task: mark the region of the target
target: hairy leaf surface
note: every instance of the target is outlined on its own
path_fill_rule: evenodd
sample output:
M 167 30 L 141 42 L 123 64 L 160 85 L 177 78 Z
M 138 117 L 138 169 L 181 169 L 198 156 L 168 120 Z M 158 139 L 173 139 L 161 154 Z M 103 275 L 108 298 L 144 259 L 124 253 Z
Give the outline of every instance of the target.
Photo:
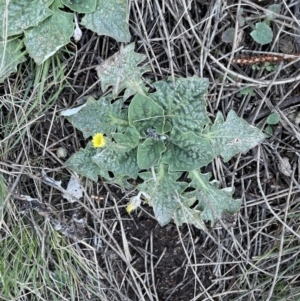
M 189 172 L 189 176 L 192 180 L 189 187 L 195 188 L 195 191 L 190 192 L 186 193 L 185 197 L 194 198 L 199 202 L 196 208 L 201 211 L 201 219 L 204 221 L 210 221 L 213 226 L 215 221 L 222 218 L 222 214 L 224 213 L 233 215 L 235 213 L 239 210 L 241 204 L 241 200 L 234 200 L 232 197 L 233 189 L 229 188 L 222 189 L 220 190 L 217 185 L 213 182 L 209 182 L 211 175 L 210 173 L 202 174 L 198 171 Z
M 96 10 L 97 0 L 61 0 L 63 4 L 72 10 L 79 13 L 91 13 L 95 11 Z
M 175 126 L 172 130 L 170 137 L 170 141 L 167 145 L 167 151 L 163 155 L 162 162 L 169 164 L 169 171 L 191 171 L 206 165 L 211 162 L 214 157 L 213 149 L 210 144 L 208 139 L 201 138 L 192 132 L 188 132 L 184 133 Z
M 106 35 L 111 37 L 115 39 L 119 42 L 130 42 L 130 36 L 127 19 L 128 4 L 128 0 L 98 0 L 97 3 L 96 11 L 92 13 L 85 15 L 81 23 L 87 28 L 95 32 L 99 35 Z
M 38 26 L 38 24 L 53 14 L 49 7 L 53 2 L 55 0 L 9 0 L 11 1 L 2 0 L 0 3 L 0 14 L 3 18 L 0 23 L 0 36 L 1 40 L 11 36 L 16 35 L 22 34 L 24 30 L 29 28 Z
M 139 94 L 137 94 L 131 101 L 128 111 L 128 116 L 130 125 L 136 128 L 140 134 L 142 136 L 146 137 L 149 131 L 155 130 L 159 134 L 163 134 L 164 124 L 165 120 L 164 115 L 164 110 L 149 97 Z
M 191 198 L 183 199 L 185 198 L 179 198 L 175 201 L 177 201 L 179 205 L 177 209 L 175 210 L 173 218 L 174 218 L 174 222 L 179 226 L 183 225 L 185 223 L 192 224 L 199 229 L 204 230 L 206 230 L 206 226 L 201 217 L 201 211 L 197 209 L 193 208 L 189 208 L 196 202 L 196 198 Z
M 97 101 L 92 98 L 89 98 L 85 106 L 81 108 L 79 112 L 73 115 L 67 116 L 67 118 L 77 129 L 81 130 L 85 138 L 92 136 L 99 132 L 111 136 L 117 129 L 120 131 L 124 130 L 125 131 L 128 125 L 127 118 L 127 113 L 125 110 L 121 111 L 123 103 L 121 99 L 111 104 L 110 97 L 106 98 L 102 98 Z
M 146 59 L 145 55 L 134 52 L 134 43 L 131 43 L 118 52 L 101 63 L 96 69 L 98 76 L 101 81 L 101 87 L 104 92 L 111 86 L 113 87 L 113 96 L 116 97 L 122 90 L 126 89 L 124 95 L 124 99 L 125 101 L 128 97 L 137 93 L 145 94 L 149 90 L 145 86 L 141 78 L 144 73 L 150 70 L 148 67 L 138 67 L 136 66 Z
M 23 62 L 27 59 L 24 57 L 25 53 L 21 51 L 21 50 L 23 46 L 23 42 L 18 39 L 8 41 L 4 42 L 0 42 L 0 83 L 4 83 L 2 82 L 13 72 L 17 71 L 17 65 L 22 62 Z
M 92 158 L 93 162 L 97 164 L 101 169 L 112 172 L 116 178 L 120 178 L 126 176 L 136 179 L 139 169 L 137 162 L 137 149 L 129 149 L 116 143 L 111 143 L 107 148 L 98 153 Z
M 25 30 L 25 44 L 30 56 L 34 59 L 37 64 L 42 64 L 43 62 L 54 54 L 62 47 L 70 42 L 70 38 L 73 34 L 74 25 L 73 20 L 73 14 L 64 12 L 59 9 L 60 2 L 56 0 L 52 7 L 53 11 L 53 15 L 48 18 L 39 24 L 39 26 Z
M 66 162 L 65 165 L 70 168 L 77 173 L 90 179 L 97 182 L 98 181 L 98 177 L 99 175 L 108 179 L 110 178 L 107 172 L 99 167 L 97 164 L 92 161 L 93 156 L 95 156 L 99 150 L 94 149 L 91 144 L 90 142 L 86 148 L 87 149 L 81 149 L 70 157 Z
M 196 133 L 201 133 L 204 125 L 210 122 L 206 112 L 206 104 L 204 96 L 207 91 L 208 84 L 208 80 L 194 76 L 186 79 L 181 78 L 175 79 L 174 87 L 172 81 L 159 81 L 153 84 L 157 91 L 151 94 L 151 98 L 164 109 L 165 113 L 166 119 L 173 126 L 177 126 L 182 132 L 193 131 Z
M 132 127 L 128 127 L 125 132 L 124 134 L 120 133 L 117 133 L 113 134 L 113 138 L 115 139 L 118 144 L 128 149 L 129 150 L 134 148 L 138 146 L 139 142 L 140 135 L 136 129 Z
M 206 129 L 203 136 L 209 140 L 215 156 L 221 155 L 226 163 L 229 160 L 235 155 L 241 152 L 245 152 L 252 148 L 265 139 L 265 135 L 257 128 L 250 125 L 244 120 L 238 117 L 234 111 L 229 111 L 226 122 L 221 112 L 218 112 L 215 120 L 214 124 Z
M 157 173 L 156 173 L 154 178 L 152 173 L 148 172 L 142 173 L 138 175 L 146 182 L 137 186 L 139 190 L 146 193 L 149 197 L 149 203 L 153 208 L 156 218 L 162 227 L 163 226 L 170 222 L 170 221 L 174 215 L 175 211 L 179 206 L 178 202 L 176 200 L 186 188 L 188 184 L 184 182 L 179 182 L 175 181 L 181 176 L 181 173 L 168 173 L 167 165 L 161 164 Z
M 161 155 L 166 149 L 165 145 L 164 147 L 164 142 L 160 140 L 158 142 L 154 139 L 148 138 L 143 143 L 139 145 L 137 153 L 137 158 L 140 169 L 147 169 L 151 167 L 152 166 L 156 166 L 160 160 L 161 156 Z

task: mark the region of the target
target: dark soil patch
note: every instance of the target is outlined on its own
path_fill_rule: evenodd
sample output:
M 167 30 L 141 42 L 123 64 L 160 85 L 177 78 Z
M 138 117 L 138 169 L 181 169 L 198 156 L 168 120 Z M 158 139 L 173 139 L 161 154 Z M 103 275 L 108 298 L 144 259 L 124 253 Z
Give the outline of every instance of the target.
M 200 240 L 195 247 L 197 256 L 186 256 L 191 253 L 192 245 L 187 227 L 180 228 L 180 238 L 174 223 L 162 228 L 155 220 L 142 214 L 138 217 L 134 216 L 132 220 L 124 220 L 123 225 L 126 231 L 131 253 L 133 256 L 132 265 L 142 277 L 149 278 L 148 283 L 155 283 L 155 286 L 159 300 L 180 301 L 190 300 L 200 292 L 199 286 L 195 280 L 195 276 L 199 277 L 204 285 L 208 287 L 211 283 L 205 269 L 196 272 L 189 267 L 191 263 L 198 262 L 204 257 L 200 252 L 199 248 Z M 133 300 L 137 300 L 134 293 L 129 291 L 128 296 Z M 120 236 L 116 238 L 120 245 L 122 244 L 122 239 Z M 153 267 L 153 275 L 155 279 L 152 278 L 152 265 Z M 191 262 L 188 262 L 188 257 Z

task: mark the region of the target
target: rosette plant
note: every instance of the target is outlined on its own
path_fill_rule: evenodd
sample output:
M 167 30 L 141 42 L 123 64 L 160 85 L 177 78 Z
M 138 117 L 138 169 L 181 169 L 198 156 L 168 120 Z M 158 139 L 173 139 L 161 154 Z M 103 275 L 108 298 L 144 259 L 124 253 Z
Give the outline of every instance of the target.
M 224 215 L 233 215 L 239 210 L 241 201 L 232 199 L 233 187 L 219 189 L 218 181 L 210 181 L 211 173 L 201 174 L 201 168 L 207 166 L 214 158 L 221 156 L 226 162 L 240 152 L 245 152 L 262 141 L 265 136 L 261 131 L 237 116 L 234 111 L 229 111 L 226 121 L 220 111 L 216 115 L 214 122 L 207 116 L 205 96 L 209 83 L 207 79 L 196 77 L 170 79 L 153 83 L 154 91 L 150 93 L 141 80 L 141 76 L 148 68 L 135 66 L 144 60 L 144 56 L 133 52 L 134 45 L 130 44 L 98 67 L 98 74 L 101 80 L 102 90 L 106 90 L 111 83 L 115 83 L 111 93 L 97 100 L 91 98 L 81 107 L 63 113 L 74 126 L 83 132 L 84 138 L 89 139 L 101 133 L 105 139 L 104 147 L 96 147 L 90 140 L 85 149 L 81 149 L 69 158 L 66 165 L 76 172 L 95 181 L 101 176 L 106 180 L 127 187 L 130 179 L 136 179 L 138 194 L 129 201 L 128 211 L 135 209 L 143 200 L 153 207 L 156 218 L 162 226 L 173 220 L 176 224 L 191 223 L 201 229 L 206 229 L 205 221 L 209 221 L 212 225 Z M 117 95 L 125 89 L 122 98 Z

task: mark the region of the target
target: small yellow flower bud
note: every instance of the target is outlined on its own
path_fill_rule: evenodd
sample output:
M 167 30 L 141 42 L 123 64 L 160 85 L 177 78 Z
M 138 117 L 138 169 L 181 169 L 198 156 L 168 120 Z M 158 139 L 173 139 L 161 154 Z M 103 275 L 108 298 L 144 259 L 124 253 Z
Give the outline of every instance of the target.
M 130 202 L 126 208 L 127 212 L 130 213 L 134 210 L 136 209 L 136 208 L 135 204 L 131 203 Z
M 141 202 L 141 192 L 139 192 L 137 196 L 131 198 L 131 199 L 126 208 L 126 209 L 129 214 L 133 211 L 140 206 Z

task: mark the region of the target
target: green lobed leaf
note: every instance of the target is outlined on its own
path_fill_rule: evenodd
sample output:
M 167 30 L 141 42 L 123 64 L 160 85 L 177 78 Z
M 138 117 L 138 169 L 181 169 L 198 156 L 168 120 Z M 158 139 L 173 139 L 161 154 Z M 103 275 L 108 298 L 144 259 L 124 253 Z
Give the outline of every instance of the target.
M 246 152 L 253 147 L 265 139 L 265 135 L 258 129 L 250 125 L 244 120 L 238 117 L 234 111 L 230 111 L 225 122 L 224 123 L 224 118 L 221 112 L 218 112 L 215 121 L 213 125 L 206 128 L 202 136 L 208 139 L 211 146 L 213 150 L 215 156 L 221 155 L 226 163 L 229 160 L 236 154 L 240 152 Z
M 55 1 L 52 7 L 54 12 L 52 16 L 40 23 L 38 27 L 36 27 L 25 30 L 25 44 L 28 51 L 30 55 L 35 61 L 38 65 L 43 63 L 43 62 L 54 54 L 62 47 L 70 42 L 70 38 L 73 34 L 74 28 L 73 18 L 73 14 L 64 12 L 59 9 L 60 1 L 56 0 Z
M 40 22 L 41 22 L 53 14 L 49 7 L 53 2 L 55 0 L 9 0 L 11 1 L 2 0 L 0 3 L 0 14 L 3 18 L 0 23 L 0 40 L 6 39 L 11 36 L 16 35 L 22 34 L 25 29 L 32 27 L 38 26 Z
M 139 169 L 137 162 L 137 149 L 129 149 L 116 143 L 111 143 L 107 148 L 100 152 L 95 155 L 91 160 L 98 165 L 101 169 L 109 171 L 113 173 L 114 177 L 118 178 L 126 176 L 136 179 Z
M 131 127 L 128 127 L 125 132 L 124 134 L 120 133 L 115 133 L 114 132 L 113 137 L 118 144 L 128 149 L 129 150 L 137 147 L 138 145 L 140 136 L 138 132 L 135 128 Z
M 25 53 L 21 51 L 21 50 L 23 46 L 23 42 L 18 39 L 14 39 L 14 40 L 0 42 L 0 83 L 3 83 L 6 78 L 12 73 L 16 71 L 17 71 L 17 65 L 25 61 L 25 56 L 24 58 Z
M 121 110 L 123 104 L 123 100 L 118 100 L 111 105 L 110 99 L 110 95 L 106 97 L 103 97 L 96 101 L 91 96 L 87 101 L 86 106 L 82 107 L 80 111 L 77 113 L 66 117 L 74 126 L 82 132 L 85 138 L 95 135 L 97 133 L 103 133 L 111 137 L 112 133 L 116 131 L 117 128 L 120 131 L 125 131 L 128 125 L 127 118 L 127 114 L 126 110 Z
M 267 44 L 271 42 L 273 38 L 273 33 L 271 28 L 264 22 L 260 22 L 255 24 L 255 30 L 253 30 L 250 34 L 254 41 L 262 45 L 263 45 Z
M 149 130 L 155 129 L 158 134 L 163 134 L 164 122 L 165 121 L 164 114 L 164 110 L 149 97 L 139 94 L 138 94 L 133 97 L 129 106 L 128 113 L 129 124 L 137 129 L 141 136 L 144 137 L 146 136 Z
M 97 0 L 61 0 L 63 4 L 69 8 L 73 11 L 80 13 L 91 13 L 95 11 L 96 9 Z
M 210 221 L 212 226 L 214 225 L 217 219 L 221 219 L 223 214 L 233 215 L 235 213 L 240 209 L 241 204 L 241 200 L 234 200 L 232 197 L 233 189 L 229 188 L 222 189 L 220 190 L 214 182 L 209 182 L 211 175 L 210 173 L 202 174 L 198 171 L 193 171 L 189 173 L 189 177 L 192 181 L 189 186 L 196 189 L 185 194 L 185 197 L 194 198 L 199 202 L 196 209 L 201 211 L 201 217 L 203 221 Z
M 201 218 L 201 211 L 194 208 L 189 208 L 196 202 L 196 198 L 191 197 L 191 198 L 184 199 L 182 198 L 177 200 L 178 204 L 179 202 L 179 207 L 175 210 L 173 218 L 174 218 L 174 222 L 179 226 L 183 225 L 185 223 L 192 224 L 196 227 L 201 230 L 207 230 L 205 224 Z
M 159 160 L 160 162 L 161 155 L 166 149 L 166 148 L 163 141 L 161 140 L 158 141 L 154 139 L 150 138 L 147 138 L 143 143 L 138 146 L 137 157 L 138 166 L 142 169 L 147 169 L 158 164 Z
M 96 69 L 98 76 L 101 81 L 101 87 L 102 91 L 106 91 L 108 87 L 113 86 L 113 97 L 115 98 L 122 90 L 126 89 L 124 95 L 124 100 L 133 95 L 137 93 L 145 94 L 148 90 L 144 84 L 141 78 L 144 73 L 150 70 L 148 67 L 137 67 L 137 65 L 146 59 L 145 55 L 134 52 L 134 43 L 131 43 L 118 52 L 101 63 Z
M 159 167 L 158 173 L 156 175 L 156 179 L 154 179 L 152 173 L 148 172 L 138 174 L 139 176 L 146 181 L 138 186 L 139 191 L 146 193 L 149 197 L 149 203 L 153 208 L 156 218 L 162 227 L 163 226 L 170 222 L 171 219 L 174 215 L 175 210 L 180 206 L 176 200 L 186 188 L 187 188 L 188 184 L 184 182 L 175 182 L 181 175 L 181 173 L 169 173 L 166 165 L 162 164 Z
M 128 10 L 128 0 L 98 0 L 97 3 L 96 11 L 92 13 L 85 15 L 82 20 L 81 24 L 87 28 L 95 32 L 99 35 L 104 35 L 109 36 L 115 39 L 119 42 L 130 42 L 130 34 L 128 26 L 127 18 Z
M 194 170 L 206 165 L 213 160 L 214 156 L 213 150 L 209 142 L 209 140 L 198 136 L 192 132 L 183 133 L 176 126 L 172 130 L 166 152 L 163 155 L 162 162 L 168 164 L 170 172 L 177 171 L 189 171 Z
M 201 133 L 204 125 L 210 122 L 209 118 L 207 116 L 206 107 L 206 103 L 204 96 L 207 91 L 208 83 L 208 79 L 193 76 L 188 78 L 176 78 L 174 87 L 172 81 L 159 81 L 153 84 L 157 91 L 151 94 L 151 98 L 159 105 L 163 108 L 165 112 L 166 120 L 171 123 L 172 127 L 177 126 L 182 132 L 193 131 L 196 133 Z
M 105 178 L 108 179 L 110 178 L 107 172 L 99 167 L 99 166 L 92 161 L 93 156 L 94 156 L 101 150 L 93 148 L 91 143 L 89 143 L 86 148 L 87 149 L 81 149 L 70 157 L 65 163 L 65 166 L 72 169 L 74 171 L 81 175 L 86 177 L 96 182 L 98 181 L 98 175 L 100 175 Z

